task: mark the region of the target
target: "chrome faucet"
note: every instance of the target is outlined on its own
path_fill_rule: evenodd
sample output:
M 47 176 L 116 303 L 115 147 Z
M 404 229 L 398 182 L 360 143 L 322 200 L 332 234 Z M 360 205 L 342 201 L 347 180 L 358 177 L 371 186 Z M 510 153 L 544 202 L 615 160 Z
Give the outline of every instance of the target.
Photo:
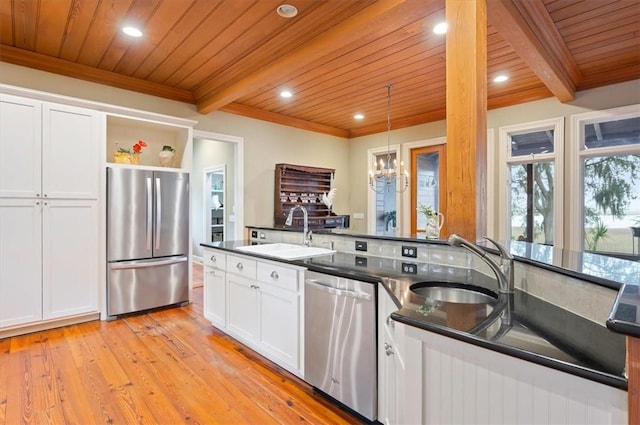
M 299 205 L 297 205 L 292 208 L 289 211 L 287 218 L 285 222 L 285 226 L 292 226 L 293 214 L 296 209 L 301 209 L 303 213 L 303 221 L 304 225 L 303 234 L 303 245 L 309 246 L 311 241 L 311 232 L 308 226 L 308 213 L 306 208 Z
M 501 260 L 499 264 L 478 247 L 460 236 L 456 234 L 452 234 L 448 240 L 449 245 L 457 247 L 464 247 L 481 258 L 494 272 L 498 281 L 499 292 L 508 294 L 514 292 L 514 263 L 513 256 L 500 244 L 494 240 L 485 236 L 486 239 L 495 245 L 500 253 Z

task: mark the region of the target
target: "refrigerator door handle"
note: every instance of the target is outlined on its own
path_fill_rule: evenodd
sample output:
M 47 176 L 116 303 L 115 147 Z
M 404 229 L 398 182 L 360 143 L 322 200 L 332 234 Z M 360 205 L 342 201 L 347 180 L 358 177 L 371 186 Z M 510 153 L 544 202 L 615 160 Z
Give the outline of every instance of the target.
M 136 262 L 116 263 L 111 263 L 109 266 L 111 270 L 136 269 L 161 266 L 181 263 L 186 261 L 189 259 L 186 257 L 177 257 L 179 258 L 174 258 L 157 261 Z
M 156 231 L 155 238 L 155 248 L 158 249 L 160 248 L 161 222 L 161 204 L 162 206 L 161 197 L 161 191 L 160 178 L 156 176 L 155 180 L 156 190 L 156 214 L 155 233 Z
M 152 248 L 152 216 L 153 212 L 152 197 L 152 185 L 151 178 L 147 177 L 146 180 L 146 214 L 146 249 L 150 251 Z

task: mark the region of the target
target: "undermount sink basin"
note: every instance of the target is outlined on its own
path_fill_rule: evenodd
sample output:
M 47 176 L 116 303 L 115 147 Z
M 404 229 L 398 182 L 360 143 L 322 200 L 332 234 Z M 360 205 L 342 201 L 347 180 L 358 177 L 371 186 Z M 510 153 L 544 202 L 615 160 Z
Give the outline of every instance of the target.
M 271 243 L 269 244 L 253 245 L 238 247 L 238 250 L 256 254 L 290 260 L 312 257 L 331 254 L 337 251 L 325 248 L 283 243 Z
M 484 304 L 497 301 L 497 295 L 487 289 L 469 285 L 454 284 L 443 282 L 426 282 L 414 284 L 410 287 L 411 291 L 417 295 L 427 299 L 444 302 L 464 304 Z

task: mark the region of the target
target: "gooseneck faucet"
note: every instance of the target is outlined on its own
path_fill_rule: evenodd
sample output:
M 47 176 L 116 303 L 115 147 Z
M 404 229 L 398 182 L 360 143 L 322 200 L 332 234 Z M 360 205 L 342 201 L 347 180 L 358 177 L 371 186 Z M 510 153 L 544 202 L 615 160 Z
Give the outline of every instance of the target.
M 299 205 L 297 205 L 292 208 L 289 211 L 287 218 L 285 222 L 285 226 L 291 226 L 292 224 L 294 210 L 301 209 L 303 213 L 303 221 L 304 225 L 303 234 L 303 245 L 309 246 L 311 241 L 311 232 L 308 226 L 308 213 L 306 208 Z
M 513 256 L 500 244 L 494 240 L 485 236 L 487 240 L 494 244 L 500 253 L 501 258 L 500 265 L 482 250 L 475 245 L 460 236 L 456 234 L 452 234 L 448 240 L 449 245 L 457 247 L 462 247 L 467 249 L 481 258 L 494 272 L 498 281 L 499 292 L 509 294 L 514 292 L 514 277 Z

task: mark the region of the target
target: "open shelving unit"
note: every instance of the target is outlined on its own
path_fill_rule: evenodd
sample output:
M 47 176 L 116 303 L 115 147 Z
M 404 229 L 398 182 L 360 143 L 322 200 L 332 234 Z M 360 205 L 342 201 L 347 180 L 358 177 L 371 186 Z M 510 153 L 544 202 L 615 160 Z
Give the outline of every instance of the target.
M 332 214 L 331 210 L 322 202 L 322 195 L 330 191 L 335 170 L 331 169 L 288 164 L 276 164 L 275 169 L 274 215 L 274 225 L 283 227 L 290 209 L 298 205 L 305 207 L 309 217 L 309 227 L 314 228 L 347 228 L 349 223 L 349 216 L 340 216 Z M 303 227 L 303 214 L 296 212 L 293 219 L 292 227 L 297 228 Z
M 224 241 L 225 231 L 225 167 L 221 166 L 206 171 L 207 199 L 207 222 L 209 238 L 210 242 Z

